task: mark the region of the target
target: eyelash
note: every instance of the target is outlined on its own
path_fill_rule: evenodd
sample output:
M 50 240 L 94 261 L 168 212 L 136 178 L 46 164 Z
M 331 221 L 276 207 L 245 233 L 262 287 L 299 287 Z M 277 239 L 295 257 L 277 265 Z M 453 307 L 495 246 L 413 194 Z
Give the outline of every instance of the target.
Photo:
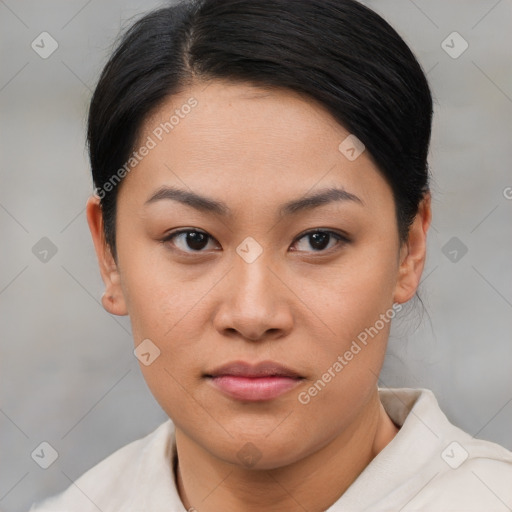
M 306 251 L 309 252 L 321 254 L 322 253 L 327 254 L 335 250 L 339 249 L 346 244 L 350 243 L 351 241 L 348 237 L 340 233 L 335 232 L 335 231 L 319 229 L 314 229 L 301 234 L 294 240 L 294 244 L 303 238 L 315 234 L 327 234 L 332 236 L 338 242 L 335 246 L 328 249 L 315 251 Z M 215 240 L 215 238 L 203 231 L 195 229 L 182 229 L 170 233 L 163 239 L 159 241 L 164 244 L 171 241 L 175 238 L 182 234 L 189 233 L 198 233 L 206 235 L 209 240 Z M 200 254 L 206 252 L 202 250 L 197 251 L 184 251 L 178 248 L 175 249 L 186 254 Z M 300 250 L 295 252 L 301 252 Z

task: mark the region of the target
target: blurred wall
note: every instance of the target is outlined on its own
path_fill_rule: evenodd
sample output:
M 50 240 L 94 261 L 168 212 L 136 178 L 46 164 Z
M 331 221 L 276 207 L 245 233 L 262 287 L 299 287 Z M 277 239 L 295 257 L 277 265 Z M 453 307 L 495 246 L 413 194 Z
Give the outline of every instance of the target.
M 7 512 L 27 509 L 33 501 L 63 490 L 82 473 L 121 446 L 150 432 L 167 418 L 146 388 L 133 353 L 129 318 L 108 315 L 99 303 L 103 287 L 84 213 L 85 203 L 92 190 L 85 146 L 85 116 L 90 95 L 120 29 L 129 19 L 163 3 L 147 0 L 101 2 L 97 0 L 0 0 L 0 219 L 1 235 L 0 298 L 0 508 Z M 510 135 L 512 131 L 511 1 L 382 0 L 365 2 L 389 21 L 409 44 L 428 73 L 436 104 L 430 163 L 433 174 L 434 218 L 429 240 L 429 256 L 420 291 L 427 313 L 417 304 L 395 321 L 380 385 L 384 387 L 425 387 L 433 390 L 449 419 L 476 437 L 492 440 L 512 449 L 512 184 Z M 46 440 L 58 451 L 58 459 L 45 471 L 30 456 Z

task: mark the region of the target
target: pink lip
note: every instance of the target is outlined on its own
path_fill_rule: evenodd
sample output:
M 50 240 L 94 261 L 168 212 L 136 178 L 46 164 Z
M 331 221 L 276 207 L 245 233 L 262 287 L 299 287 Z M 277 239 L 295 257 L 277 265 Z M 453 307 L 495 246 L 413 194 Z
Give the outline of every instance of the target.
M 205 375 L 212 384 L 216 388 L 232 398 L 248 401 L 261 401 L 270 400 L 283 394 L 295 387 L 303 379 L 296 372 L 282 365 L 269 361 L 265 361 L 255 365 L 243 362 L 235 362 L 224 365 Z
M 211 377 L 212 384 L 226 394 L 236 399 L 251 401 L 261 401 L 270 400 L 283 394 L 296 386 L 302 380 L 297 378 L 275 376 L 271 377 L 248 377 L 228 376 Z

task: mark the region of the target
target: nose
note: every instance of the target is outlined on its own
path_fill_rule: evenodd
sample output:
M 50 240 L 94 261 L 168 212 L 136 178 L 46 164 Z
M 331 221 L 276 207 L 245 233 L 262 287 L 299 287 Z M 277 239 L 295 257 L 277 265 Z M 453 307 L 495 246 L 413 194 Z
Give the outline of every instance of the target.
M 224 286 L 221 291 L 221 302 L 216 311 L 213 321 L 215 329 L 224 336 L 237 337 L 252 341 L 259 341 L 269 339 L 275 339 L 286 336 L 292 330 L 293 320 L 290 289 L 285 285 L 278 271 L 273 269 L 267 259 L 262 255 L 255 261 L 249 263 L 241 258 L 235 258 L 234 266 L 226 276 Z

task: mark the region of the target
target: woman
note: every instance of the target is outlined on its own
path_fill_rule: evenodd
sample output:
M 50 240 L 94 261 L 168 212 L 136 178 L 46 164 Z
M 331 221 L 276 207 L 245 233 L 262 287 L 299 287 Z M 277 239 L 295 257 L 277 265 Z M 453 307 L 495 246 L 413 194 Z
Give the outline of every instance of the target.
M 415 295 L 424 267 L 431 210 L 427 157 L 432 123 L 432 98 L 425 75 L 407 45 L 380 16 L 353 0 L 201 0 L 153 11 L 131 27 L 103 71 L 90 105 L 88 139 L 95 193 L 87 202 L 87 216 L 105 287 L 103 306 L 112 314 L 130 316 L 137 357 L 150 390 L 170 418 L 153 433 L 120 449 L 81 477 L 62 494 L 33 507 L 32 511 L 303 511 L 483 511 L 512 509 L 512 453 L 495 443 L 474 439 L 448 421 L 429 389 L 380 389 L 377 385 L 393 317 Z

